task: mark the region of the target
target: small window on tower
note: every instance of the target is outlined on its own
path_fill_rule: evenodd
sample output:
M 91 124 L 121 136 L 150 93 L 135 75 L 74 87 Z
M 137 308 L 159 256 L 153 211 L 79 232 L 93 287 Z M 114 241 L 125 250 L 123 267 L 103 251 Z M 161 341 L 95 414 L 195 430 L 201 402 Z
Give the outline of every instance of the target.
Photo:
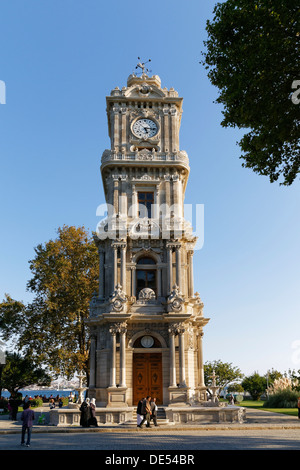
M 154 204 L 154 193 L 152 192 L 138 192 L 139 215 L 139 217 L 146 217 L 151 218 L 152 205 Z

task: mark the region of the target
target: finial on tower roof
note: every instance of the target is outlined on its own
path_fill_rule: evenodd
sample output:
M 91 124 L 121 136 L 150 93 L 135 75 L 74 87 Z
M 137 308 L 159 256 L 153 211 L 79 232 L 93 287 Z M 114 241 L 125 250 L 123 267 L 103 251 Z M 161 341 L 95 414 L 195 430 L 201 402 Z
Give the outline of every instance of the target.
M 149 62 L 151 62 L 151 59 L 150 59 L 146 62 L 139 62 L 135 68 L 136 69 L 140 69 L 138 68 L 142 69 L 142 75 L 146 74 L 152 71 L 148 69 L 144 66 Z M 138 59 L 139 60 L 141 60 L 139 56 Z

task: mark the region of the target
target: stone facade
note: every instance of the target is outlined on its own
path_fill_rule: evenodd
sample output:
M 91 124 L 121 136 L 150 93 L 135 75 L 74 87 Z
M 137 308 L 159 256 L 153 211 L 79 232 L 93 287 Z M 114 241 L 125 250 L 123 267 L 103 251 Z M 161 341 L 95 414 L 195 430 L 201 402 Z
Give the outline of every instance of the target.
M 107 207 L 107 216 L 99 223 L 95 237 L 100 259 L 99 288 L 91 301 L 89 324 L 91 336 L 89 397 L 94 397 L 99 408 L 123 409 L 137 405 L 137 401 L 147 395 L 156 396 L 159 406 L 183 406 L 200 403 L 206 400 L 206 388 L 204 382 L 202 348 L 203 328 L 209 320 L 203 316 L 203 304 L 198 293 L 194 293 L 193 257 L 196 240 L 190 223 L 184 219 L 184 196 L 190 169 L 187 153 L 179 149 L 179 134 L 182 112 L 182 100 L 174 89 L 162 88 L 160 79 L 157 75 L 150 77 L 144 73 L 140 76 L 132 75 L 128 77 L 127 86 L 120 89 L 116 87 L 106 99 L 109 136 L 111 141 L 111 148 L 103 152 L 101 163 L 101 172 Z

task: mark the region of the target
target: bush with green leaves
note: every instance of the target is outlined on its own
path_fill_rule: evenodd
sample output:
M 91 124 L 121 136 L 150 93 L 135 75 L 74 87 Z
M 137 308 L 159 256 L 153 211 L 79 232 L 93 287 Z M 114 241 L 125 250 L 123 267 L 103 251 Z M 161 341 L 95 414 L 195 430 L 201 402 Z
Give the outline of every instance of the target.
M 271 395 L 268 398 L 264 403 L 263 407 L 272 408 L 296 408 L 299 394 L 299 392 L 293 390 L 287 389 L 285 389 Z
M 68 397 L 62 397 L 62 402 L 63 406 L 67 406 L 69 402 L 69 401 Z
M 43 400 L 40 398 L 35 398 L 31 400 L 30 399 L 31 406 L 34 407 L 39 407 L 43 406 Z

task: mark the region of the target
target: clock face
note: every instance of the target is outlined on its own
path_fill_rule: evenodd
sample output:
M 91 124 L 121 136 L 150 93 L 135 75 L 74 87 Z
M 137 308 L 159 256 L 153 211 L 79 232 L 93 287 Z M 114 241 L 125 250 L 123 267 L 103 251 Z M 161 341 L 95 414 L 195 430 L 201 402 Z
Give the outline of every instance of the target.
M 144 336 L 143 338 L 142 336 L 141 342 L 142 346 L 146 348 L 148 348 L 152 347 L 154 343 L 154 339 L 150 336 Z
M 132 129 L 134 133 L 137 137 L 143 138 L 147 138 L 152 137 L 157 134 L 158 130 L 158 126 L 157 125 L 153 120 L 145 118 L 141 118 L 136 121 L 135 122 L 132 127 Z

